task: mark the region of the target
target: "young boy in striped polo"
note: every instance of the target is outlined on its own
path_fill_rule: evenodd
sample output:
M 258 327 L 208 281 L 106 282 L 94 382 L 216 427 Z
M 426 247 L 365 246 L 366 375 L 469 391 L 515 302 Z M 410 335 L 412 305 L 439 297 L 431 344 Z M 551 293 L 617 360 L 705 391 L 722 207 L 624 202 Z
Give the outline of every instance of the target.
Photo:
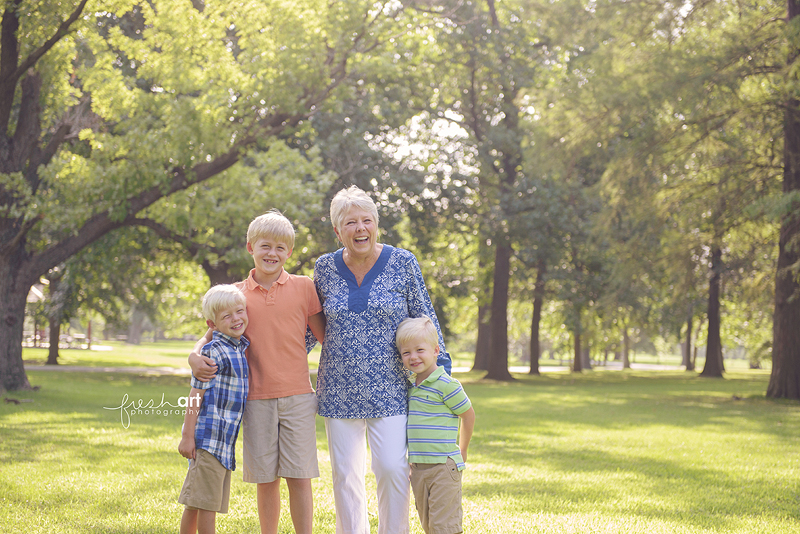
M 415 382 L 410 388 L 407 430 L 409 462 L 411 466 L 411 485 L 422 527 L 426 534 L 457 534 L 462 532 L 461 472 L 465 467 L 468 446 L 474 429 L 475 413 L 469 399 L 458 381 L 445 373 L 443 367 L 437 366 L 439 348 L 437 331 L 429 317 L 408 318 L 399 325 L 396 335 L 396 343 L 405 368 L 415 373 Z M 459 419 L 461 423 L 461 431 L 459 436 Z

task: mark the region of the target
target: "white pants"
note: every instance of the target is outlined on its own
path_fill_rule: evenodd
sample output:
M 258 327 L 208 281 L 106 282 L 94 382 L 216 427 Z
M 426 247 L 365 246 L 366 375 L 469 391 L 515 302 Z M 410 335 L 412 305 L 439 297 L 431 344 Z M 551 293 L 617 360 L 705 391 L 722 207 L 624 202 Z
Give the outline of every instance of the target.
M 332 472 L 336 517 L 336 534 L 370 534 L 365 486 L 367 441 L 372 454 L 372 470 L 376 477 L 379 525 L 377 534 L 407 534 L 409 530 L 409 506 L 410 500 L 409 465 L 407 460 L 406 415 L 382 418 L 366 419 L 343 419 L 325 418 Z

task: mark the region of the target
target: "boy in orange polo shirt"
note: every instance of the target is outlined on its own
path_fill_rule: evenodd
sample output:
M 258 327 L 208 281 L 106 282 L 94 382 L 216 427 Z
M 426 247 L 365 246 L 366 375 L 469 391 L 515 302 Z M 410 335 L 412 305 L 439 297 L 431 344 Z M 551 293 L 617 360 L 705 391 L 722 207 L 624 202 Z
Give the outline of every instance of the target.
M 244 481 L 256 483 L 259 520 L 262 534 L 277 534 L 280 513 L 280 478 L 285 478 L 288 486 L 292 521 L 297 534 L 311 534 L 313 521 L 313 503 L 311 479 L 319 476 L 316 452 L 316 399 L 310 380 L 305 340 L 306 326 L 310 327 L 316 338 L 323 340 L 325 327 L 324 315 L 312 280 L 305 276 L 290 275 L 282 268 L 293 250 L 295 233 L 292 223 L 275 209 L 252 220 L 247 233 L 247 249 L 255 262 L 248 279 L 236 284 L 246 296 L 249 321 L 245 334 L 251 342 L 246 354 L 250 371 L 249 390 L 243 418 L 243 437 Z M 199 350 L 212 335 L 210 330 L 198 342 L 189 358 L 194 377 L 209 380 L 217 370 L 212 361 L 199 357 Z

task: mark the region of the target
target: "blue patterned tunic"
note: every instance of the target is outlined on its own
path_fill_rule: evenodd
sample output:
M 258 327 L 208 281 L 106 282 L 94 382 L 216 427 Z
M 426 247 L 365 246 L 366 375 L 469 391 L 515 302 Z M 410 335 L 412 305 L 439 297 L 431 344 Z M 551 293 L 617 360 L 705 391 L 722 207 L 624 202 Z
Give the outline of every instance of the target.
M 321 256 L 315 263 L 314 280 L 327 322 L 317 379 L 318 412 L 321 416 L 336 418 L 377 418 L 407 414 L 408 377 L 395 343 L 396 329 L 400 322 L 409 317 L 429 316 L 439 332 L 440 355 L 437 362 L 450 372 L 451 362 L 445 348 L 438 321 L 422 277 L 418 262 L 411 252 L 384 244 L 379 258 L 359 286 L 354 275 L 345 264 L 342 254 L 343 249 Z

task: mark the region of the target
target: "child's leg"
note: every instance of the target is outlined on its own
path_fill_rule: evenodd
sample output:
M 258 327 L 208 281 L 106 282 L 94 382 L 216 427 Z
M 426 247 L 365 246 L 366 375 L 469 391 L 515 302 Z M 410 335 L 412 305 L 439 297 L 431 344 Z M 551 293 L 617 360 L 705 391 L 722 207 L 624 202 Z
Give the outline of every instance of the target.
M 290 511 L 296 534 L 311 534 L 313 525 L 313 499 L 311 479 L 286 478 L 289 494 Z
M 197 534 L 197 515 L 198 509 L 193 509 L 185 508 L 181 519 L 180 528 L 180 534 Z
M 462 490 L 461 485 L 462 474 L 458 470 L 455 462 L 452 458 L 448 458 L 445 464 L 431 464 L 427 466 L 415 465 L 412 474 L 412 487 L 414 487 L 415 497 L 421 499 L 416 502 L 424 532 L 435 532 L 441 534 L 458 534 L 462 532 L 462 523 L 463 515 L 461 503 Z
M 279 461 L 278 476 L 286 480 L 289 492 L 289 503 L 292 521 L 297 534 L 311 534 L 313 522 L 313 501 L 311 479 L 319 476 L 316 442 L 316 423 L 317 401 L 314 392 L 309 394 L 295 395 L 278 399 L 279 425 Z
M 215 534 L 215 520 L 216 512 L 205 510 L 198 510 L 197 517 L 198 534 Z
M 281 508 L 280 503 L 280 477 L 272 482 L 257 484 L 257 502 L 259 521 L 261 534 L 276 534 L 278 531 L 278 527 Z
M 421 526 L 423 530 L 426 534 L 429 532 L 428 517 L 428 512 L 429 504 L 428 500 L 429 494 L 429 488 L 426 482 L 427 475 L 431 468 L 438 464 L 423 465 L 425 464 L 416 464 L 412 467 L 410 480 L 412 492 L 414 495 L 415 507 L 417 511 Z

